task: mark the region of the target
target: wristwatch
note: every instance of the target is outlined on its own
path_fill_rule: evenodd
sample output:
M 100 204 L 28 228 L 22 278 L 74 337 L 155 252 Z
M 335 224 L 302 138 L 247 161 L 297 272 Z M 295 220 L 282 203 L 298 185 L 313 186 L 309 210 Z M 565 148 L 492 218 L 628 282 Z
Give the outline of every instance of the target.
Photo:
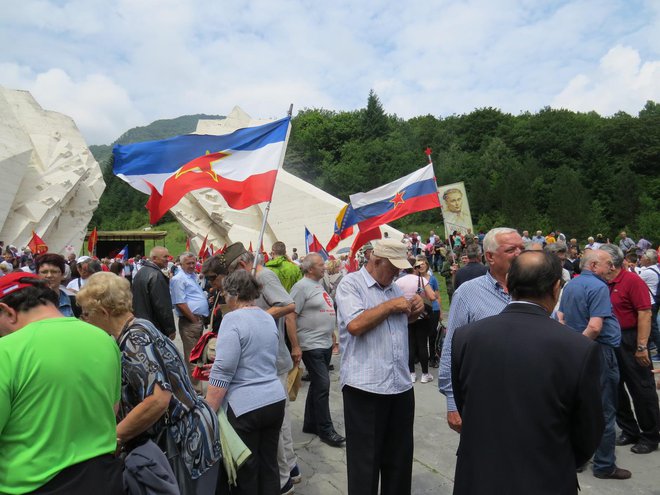
M 645 345 L 638 345 L 637 348 L 637 352 L 642 352 L 647 350 L 649 348 Z

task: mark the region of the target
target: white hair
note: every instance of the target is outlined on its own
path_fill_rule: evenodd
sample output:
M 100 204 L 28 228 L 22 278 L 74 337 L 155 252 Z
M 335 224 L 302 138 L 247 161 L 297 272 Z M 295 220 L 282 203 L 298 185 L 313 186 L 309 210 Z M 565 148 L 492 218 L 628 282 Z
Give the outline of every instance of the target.
M 497 236 L 505 234 L 518 233 L 516 229 L 504 227 L 500 227 L 491 229 L 485 236 L 483 242 L 483 248 L 484 252 L 488 252 L 493 253 L 498 249 L 499 245 L 497 240 Z

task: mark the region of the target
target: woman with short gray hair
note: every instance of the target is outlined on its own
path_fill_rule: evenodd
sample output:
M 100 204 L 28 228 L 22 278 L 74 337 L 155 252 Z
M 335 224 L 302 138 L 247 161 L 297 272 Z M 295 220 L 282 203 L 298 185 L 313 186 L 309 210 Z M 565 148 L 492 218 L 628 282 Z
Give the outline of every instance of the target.
M 253 304 L 260 294 L 259 282 L 246 270 L 236 270 L 223 280 L 223 293 L 230 310 L 223 318 L 218 332 L 217 349 L 220 348 L 210 372 L 207 401 L 216 411 L 222 406 L 226 411 L 229 422 L 253 454 L 237 473 L 237 487 L 231 489 L 231 494 L 265 494 L 280 493 L 280 483 L 277 453 L 279 434 L 284 416 L 285 392 L 277 376 L 276 361 L 278 350 L 279 335 L 273 317 Z

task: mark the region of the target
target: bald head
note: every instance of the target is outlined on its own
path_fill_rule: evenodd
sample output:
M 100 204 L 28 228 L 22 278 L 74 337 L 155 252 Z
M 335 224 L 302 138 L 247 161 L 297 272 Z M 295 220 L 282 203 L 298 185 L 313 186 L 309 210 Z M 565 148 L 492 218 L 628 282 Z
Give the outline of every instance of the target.
M 536 301 L 554 297 L 555 288 L 560 280 L 562 275 L 561 263 L 558 257 L 544 251 L 525 251 L 513 260 L 507 276 L 507 287 L 513 300 L 529 300 Z
M 169 252 L 167 248 L 163 246 L 156 246 L 151 249 L 150 254 L 150 258 L 152 262 L 162 269 L 167 267 Z

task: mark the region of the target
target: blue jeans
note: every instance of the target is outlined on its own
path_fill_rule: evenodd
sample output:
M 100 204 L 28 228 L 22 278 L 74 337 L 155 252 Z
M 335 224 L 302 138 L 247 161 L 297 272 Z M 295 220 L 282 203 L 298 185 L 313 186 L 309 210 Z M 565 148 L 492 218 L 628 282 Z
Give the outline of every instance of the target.
M 332 347 L 325 349 L 315 349 L 302 352 L 302 360 L 309 374 L 310 382 L 306 400 L 303 427 L 305 431 L 315 431 L 317 435 L 324 437 L 328 436 L 334 432 L 334 428 L 329 409 L 329 397 L 330 381 L 328 367 L 331 359 L 332 351 Z
M 601 441 L 594 455 L 593 462 L 593 472 L 600 474 L 611 474 L 616 467 L 615 445 L 616 437 L 616 418 L 618 394 L 619 376 L 619 370 L 617 358 L 613 347 L 599 343 L 601 354 L 601 375 L 600 379 L 602 399 L 602 405 L 605 427 Z

